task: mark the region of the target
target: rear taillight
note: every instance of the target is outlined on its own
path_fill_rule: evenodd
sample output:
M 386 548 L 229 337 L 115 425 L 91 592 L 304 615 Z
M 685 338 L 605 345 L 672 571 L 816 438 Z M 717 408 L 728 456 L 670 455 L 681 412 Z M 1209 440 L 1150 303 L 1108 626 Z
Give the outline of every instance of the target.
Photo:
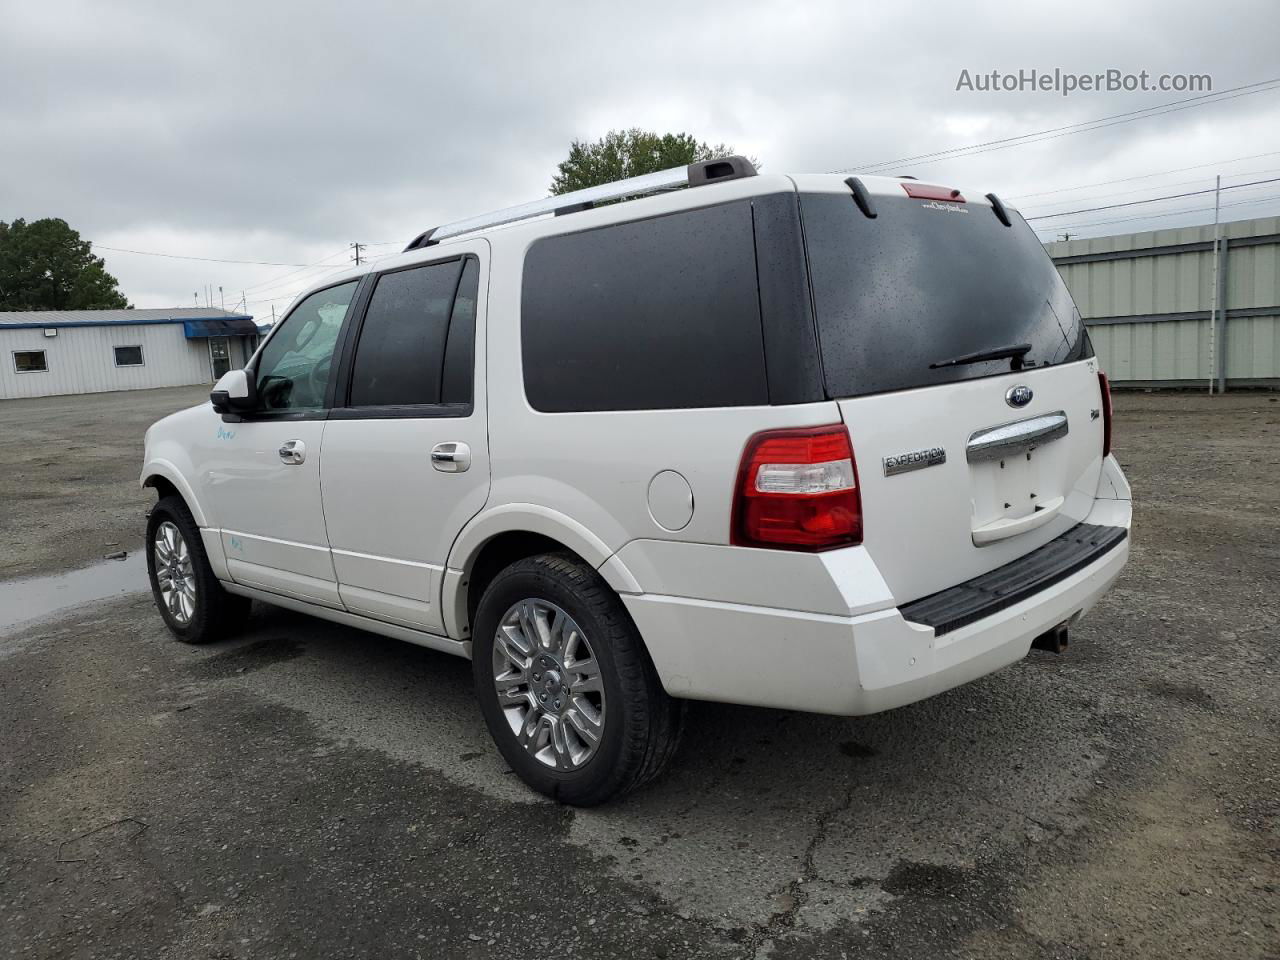
M 842 424 L 824 427 L 766 431 L 752 436 L 744 451 L 734 497 L 731 542 L 737 545 L 815 551 L 862 542 L 861 506 L 853 452 L 847 430 Z
M 1102 454 L 1104 458 L 1111 453 L 1112 433 L 1112 422 L 1113 418 L 1111 393 L 1108 379 L 1105 373 L 1099 372 L 1098 376 L 1100 387 L 1104 437 Z

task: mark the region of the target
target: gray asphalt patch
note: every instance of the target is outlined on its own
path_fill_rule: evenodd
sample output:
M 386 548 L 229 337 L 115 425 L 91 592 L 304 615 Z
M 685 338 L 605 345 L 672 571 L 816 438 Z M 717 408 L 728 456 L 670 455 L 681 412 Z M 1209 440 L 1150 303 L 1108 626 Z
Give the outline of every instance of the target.
M 1207 956 L 1259 960 L 1279 955 L 1280 650 L 1277 646 L 1280 430 L 1280 406 L 1242 395 L 1218 398 L 1118 396 L 1116 445 L 1138 495 L 1132 563 L 1112 593 L 1075 629 L 1067 655 L 1036 653 L 1005 671 L 919 704 L 873 717 L 846 719 L 691 703 L 687 737 L 666 777 L 621 803 L 590 811 L 568 811 L 529 793 L 500 760 L 478 715 L 467 662 L 259 604 L 243 635 L 203 649 L 173 642 L 145 594 L 90 602 L 12 631 L 0 675 L 0 956 L 101 957 L 556 957 L 1043 958 Z M 46 489 L 79 502 L 71 523 L 42 547 L 37 569 L 73 567 L 140 532 L 144 505 L 92 484 L 93 470 L 68 466 Z M 6 499 L 23 530 L 39 528 L 45 504 Z M 90 416 L 65 404 L 47 409 L 57 430 Z M 30 454 L 2 437 L 0 459 Z M 130 398 L 127 416 L 146 420 L 145 404 Z M 114 401 L 96 401 L 101 419 L 115 418 Z M 26 430 L 46 429 L 38 410 Z

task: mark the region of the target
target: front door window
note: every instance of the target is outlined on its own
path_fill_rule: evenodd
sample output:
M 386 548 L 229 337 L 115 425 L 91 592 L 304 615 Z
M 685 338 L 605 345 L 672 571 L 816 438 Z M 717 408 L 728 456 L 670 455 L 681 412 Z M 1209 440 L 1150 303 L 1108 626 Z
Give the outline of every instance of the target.
M 263 411 L 312 410 L 323 408 L 339 331 L 358 284 L 355 280 L 312 294 L 291 311 L 264 346 L 256 362 L 257 391 Z

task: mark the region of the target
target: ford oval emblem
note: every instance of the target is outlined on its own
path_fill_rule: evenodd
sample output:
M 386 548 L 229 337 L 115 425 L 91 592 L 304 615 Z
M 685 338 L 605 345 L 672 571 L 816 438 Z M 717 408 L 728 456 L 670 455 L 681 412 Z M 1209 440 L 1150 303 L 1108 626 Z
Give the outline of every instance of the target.
M 1033 392 L 1030 387 L 1023 385 L 1015 385 L 1006 392 L 1005 398 L 1008 405 L 1015 408 L 1022 408 L 1028 405 L 1031 401 L 1033 397 Z

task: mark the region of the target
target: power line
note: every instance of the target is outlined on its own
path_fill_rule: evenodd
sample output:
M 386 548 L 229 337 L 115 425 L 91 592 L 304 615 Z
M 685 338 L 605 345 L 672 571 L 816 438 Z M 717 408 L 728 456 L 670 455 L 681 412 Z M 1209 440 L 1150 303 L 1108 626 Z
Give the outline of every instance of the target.
M 301 289 L 289 293 L 273 297 L 252 300 L 246 302 L 249 304 L 273 303 L 282 300 L 295 298 L 301 291 Z
M 1243 96 L 1266 92 L 1276 88 L 1269 85 L 1280 83 L 1278 77 L 1213 93 L 1182 99 L 1122 113 L 1016 136 L 929 153 L 843 168 L 833 172 L 871 171 L 889 166 L 917 162 L 923 160 L 940 160 L 1009 148 L 1095 130 L 1204 105 L 1223 102 Z
M 305 267 L 310 265 L 304 264 L 264 261 L 217 258 L 170 254 L 161 252 L 144 251 L 111 247 L 91 242 L 92 246 L 97 249 L 129 254 L 142 255 L 174 259 L 221 263 L 236 264 L 293 267 Z
M 857 167 L 843 168 L 840 172 L 857 169 L 868 170 L 929 159 L 948 159 L 1008 148 L 1101 129 L 1119 124 L 1278 89 L 1279 77 L 1217 92 L 1183 99 L 1110 116 L 1007 138 Z M 323 262 L 338 254 L 331 254 L 312 264 L 205 257 L 128 249 L 94 244 L 97 249 L 129 254 L 193 261 L 260 266 L 275 266 L 296 268 L 288 273 L 248 286 L 245 290 L 278 287 L 288 277 L 328 265 Z M 1173 170 L 1024 195 L 1020 199 L 1141 179 L 1205 167 L 1280 154 L 1276 151 L 1251 156 L 1190 166 Z M 1210 193 L 1214 190 L 1202 190 L 1122 203 L 1047 214 L 1026 218 L 1030 220 L 1040 220 L 1162 201 Z M 357 265 L 364 261 L 361 251 L 366 247 L 399 244 L 400 240 L 354 244 Z M 1277 178 L 1229 186 L 1222 189 L 1234 189 L 1276 182 Z M 249 302 L 266 303 L 297 295 L 293 293 Z
M 1193 191 L 1147 199 L 1060 212 L 1025 218 L 1029 221 L 1048 219 L 1082 213 L 1088 213 L 1133 206 L 1169 200 L 1214 193 L 1216 188 L 1210 188 L 1205 190 Z M 1250 187 L 1268 183 L 1280 182 L 1280 177 L 1221 187 L 1223 191 Z
M 1073 130 L 1048 136 L 1040 136 L 1017 143 L 1012 143 L 1001 146 L 994 146 L 984 150 L 975 150 L 965 153 L 958 153 L 954 155 L 967 157 L 1029 144 L 1045 142 L 1076 134 L 1093 132 L 1114 126 L 1206 105 L 1206 103 L 1193 103 L 1182 106 L 1174 106 L 1169 109 L 1147 114 L 1146 116 L 1131 117 L 1126 119 L 1118 119 L 1108 123 L 1100 123 L 1087 129 Z M 1280 87 L 1271 87 L 1264 90 L 1247 91 L 1213 101 L 1208 103 L 1219 103 L 1256 93 L 1269 92 L 1280 89 Z M 937 158 L 953 160 L 954 156 Z
M 910 157 L 881 162 L 857 169 L 868 170 L 929 159 L 951 159 L 957 156 L 967 156 L 1055 139 L 1080 133 L 1091 132 L 1109 127 L 1192 108 L 1221 102 L 1276 89 L 1271 85 L 1280 82 L 1280 77 L 1222 91 L 1109 116 L 1007 138 Z
M 1216 167 L 1232 163 L 1272 156 L 1280 155 L 1280 150 L 1266 153 L 1215 161 L 1180 168 L 1116 179 L 1020 195 L 1010 196 L 1006 200 L 1019 200 L 1100 186 L 1104 186 L 1184 172 L 1209 167 Z
M 335 274 L 352 269 L 349 264 L 341 264 L 306 280 L 302 286 L 297 287 L 291 292 L 273 297 L 257 299 L 249 302 L 251 304 L 269 303 L 287 299 L 292 299 L 312 286 Z
M 1196 208 L 1185 208 L 1173 211 L 1112 219 L 1108 220 L 1066 224 L 1051 228 L 1040 228 L 1040 232 L 1062 229 L 1067 230 L 1129 222 L 1143 221 L 1193 213 L 1207 212 L 1213 210 L 1212 206 Z M 1219 205 L 1224 209 L 1229 207 L 1242 206 L 1280 200 L 1280 193 L 1268 196 L 1252 198 Z
M 313 268 L 318 268 L 328 266 L 325 262 L 335 257 L 346 253 L 346 247 L 333 253 L 327 255 L 315 262 L 295 270 L 291 270 L 251 285 L 243 289 L 252 290 L 262 287 L 270 287 L 285 279 L 307 271 Z
M 244 265 L 291 267 L 296 269 L 290 271 L 245 287 L 243 291 L 252 290 L 259 287 L 269 288 L 278 285 L 280 281 L 312 269 L 331 266 L 324 262 L 340 254 L 345 254 L 350 247 L 357 247 L 356 253 L 359 258 L 357 264 L 365 262 L 363 251 L 367 246 L 396 244 L 402 241 L 386 241 L 373 244 L 366 243 L 352 244 L 340 251 L 327 255 L 320 260 L 309 264 L 224 258 L 216 258 L 119 248 L 91 242 L 94 249 L 130 254 L 191 261 Z M 249 302 L 268 302 L 259 300 Z
M 1164 218 L 1181 214 L 1202 212 L 1213 209 L 1213 207 L 1182 208 L 1181 209 L 1156 213 L 1143 213 L 1101 221 L 1075 222 L 1063 224 L 1046 225 L 1032 228 L 1037 231 L 1042 232 L 1058 230 L 1067 230 L 1081 227 Z M 1220 207 L 1239 206 L 1265 202 L 1273 199 L 1278 195 L 1266 195 L 1268 196 L 1252 197 L 1238 200 L 1232 203 L 1221 203 Z
M 1048 205 L 1055 205 L 1105 199 L 1110 197 L 1129 196 L 1145 191 L 1177 187 L 1203 183 L 1211 178 L 1205 177 L 1201 177 L 1191 180 L 1153 185 L 1109 193 L 1097 194 L 1091 194 L 1083 197 L 1066 200 L 1050 201 Z M 1280 172 L 1280 168 L 1264 169 L 1223 175 L 1229 177 L 1255 176 Z M 1038 208 L 1039 205 L 1032 204 L 1032 209 Z
M 264 299 L 270 297 L 273 291 L 285 286 L 295 290 L 303 288 L 331 273 L 339 270 L 348 269 L 349 265 L 345 263 L 337 264 L 325 263 L 297 272 L 292 276 L 287 278 L 281 277 L 272 282 L 260 285 L 260 289 L 254 291 L 257 296 Z

